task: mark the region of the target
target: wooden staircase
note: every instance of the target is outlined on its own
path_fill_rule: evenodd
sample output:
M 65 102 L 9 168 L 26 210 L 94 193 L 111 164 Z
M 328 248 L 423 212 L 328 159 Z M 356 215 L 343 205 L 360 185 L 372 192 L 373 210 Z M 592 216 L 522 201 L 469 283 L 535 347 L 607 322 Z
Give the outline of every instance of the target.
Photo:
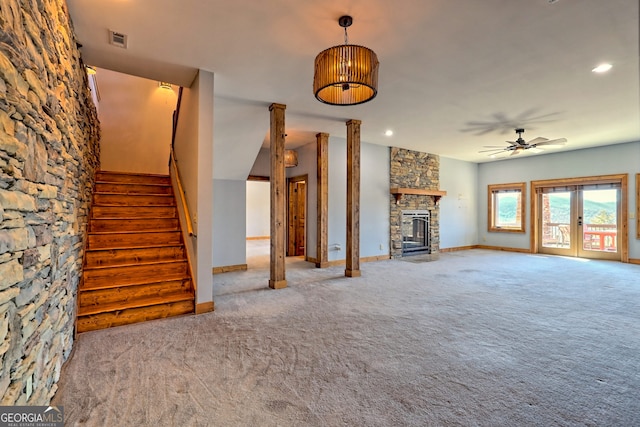
M 87 248 L 85 252 L 83 279 L 79 291 L 77 325 L 77 331 L 82 332 L 194 312 L 194 291 L 179 222 L 177 210 L 169 176 L 132 174 L 101 171 L 97 176 L 90 216 Z

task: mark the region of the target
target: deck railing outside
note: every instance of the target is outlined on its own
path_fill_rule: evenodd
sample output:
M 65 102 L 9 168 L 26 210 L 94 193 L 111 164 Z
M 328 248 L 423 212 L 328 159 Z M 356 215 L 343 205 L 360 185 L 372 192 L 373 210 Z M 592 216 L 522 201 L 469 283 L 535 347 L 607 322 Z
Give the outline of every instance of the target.
M 588 250 L 613 252 L 617 251 L 617 224 L 583 224 L 583 249 Z M 570 224 L 566 223 L 546 223 L 543 228 L 543 239 L 542 243 L 544 247 L 570 248 Z

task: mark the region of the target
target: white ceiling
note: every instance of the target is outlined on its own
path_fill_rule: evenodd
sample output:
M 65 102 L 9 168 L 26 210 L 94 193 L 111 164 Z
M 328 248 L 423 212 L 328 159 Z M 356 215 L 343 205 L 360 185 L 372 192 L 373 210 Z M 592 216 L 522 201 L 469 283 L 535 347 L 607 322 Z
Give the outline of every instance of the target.
M 626 0 L 400 0 L 392 2 L 387 0 L 67 0 L 86 64 L 188 86 L 198 68 L 215 73 L 215 149 L 242 150 L 242 144 L 261 145 L 269 128 L 269 103 L 285 103 L 288 144 L 298 145 L 314 141 L 317 131 L 345 137 L 347 119 L 362 119 L 362 140 L 370 143 L 396 146 L 474 162 L 492 161 L 480 152 L 484 145 L 500 145 L 516 138 L 514 127 L 525 127 L 525 141 L 538 137 L 569 139 L 566 147 L 545 150 L 554 152 L 640 140 L 639 27 L 638 1 Z M 317 101 L 312 93 L 313 59 L 324 48 L 343 43 L 343 31 L 336 22 L 342 14 L 351 14 L 355 21 L 349 29 L 349 42 L 373 48 L 380 61 L 378 96 L 372 102 L 350 107 L 328 106 Z M 108 44 L 108 29 L 128 35 L 127 50 Z M 591 73 L 592 67 L 607 61 L 614 66 L 606 75 Z M 386 129 L 394 130 L 392 138 L 384 135 Z

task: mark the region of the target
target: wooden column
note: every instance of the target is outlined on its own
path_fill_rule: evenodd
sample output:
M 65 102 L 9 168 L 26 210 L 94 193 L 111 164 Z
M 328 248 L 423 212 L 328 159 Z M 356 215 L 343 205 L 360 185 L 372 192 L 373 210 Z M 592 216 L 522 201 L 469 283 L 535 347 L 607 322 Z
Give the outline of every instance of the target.
M 275 103 L 270 105 L 270 214 L 271 218 L 270 227 L 270 274 L 269 287 L 273 289 L 285 288 L 287 284 L 285 277 L 286 223 L 286 180 L 284 160 L 285 130 L 285 105 Z
M 359 266 L 359 242 L 360 238 L 359 234 L 360 206 L 360 128 L 361 120 L 353 120 L 346 121 L 347 129 L 347 213 L 346 225 L 347 229 L 346 240 L 346 263 L 345 276 L 350 277 L 359 277 L 361 274 Z
M 328 153 L 328 142 L 329 134 L 325 133 L 319 133 L 316 135 L 317 141 L 317 231 L 316 260 L 316 268 L 325 268 L 329 266 L 328 259 Z

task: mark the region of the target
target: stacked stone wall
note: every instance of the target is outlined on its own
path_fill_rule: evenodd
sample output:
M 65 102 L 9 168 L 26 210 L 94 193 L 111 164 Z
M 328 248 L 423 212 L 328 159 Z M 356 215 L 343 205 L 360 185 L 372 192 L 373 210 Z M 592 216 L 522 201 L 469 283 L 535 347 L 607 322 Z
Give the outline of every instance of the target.
M 392 147 L 390 147 L 390 187 L 410 188 L 415 189 L 439 190 L 439 156 L 421 152 Z M 404 194 L 398 203 L 392 194 L 389 199 L 390 207 L 390 230 L 391 258 L 402 258 L 402 243 L 401 214 L 403 210 L 430 210 L 430 251 L 435 260 L 439 251 L 439 208 L 433 196 Z
M 80 279 L 85 235 L 91 191 L 99 157 L 99 122 L 88 88 L 86 75 L 64 0 L 1 0 L 0 5 L 0 396 L 0 405 L 47 405 L 55 392 L 62 364 L 69 357 L 73 343 L 77 290 Z

